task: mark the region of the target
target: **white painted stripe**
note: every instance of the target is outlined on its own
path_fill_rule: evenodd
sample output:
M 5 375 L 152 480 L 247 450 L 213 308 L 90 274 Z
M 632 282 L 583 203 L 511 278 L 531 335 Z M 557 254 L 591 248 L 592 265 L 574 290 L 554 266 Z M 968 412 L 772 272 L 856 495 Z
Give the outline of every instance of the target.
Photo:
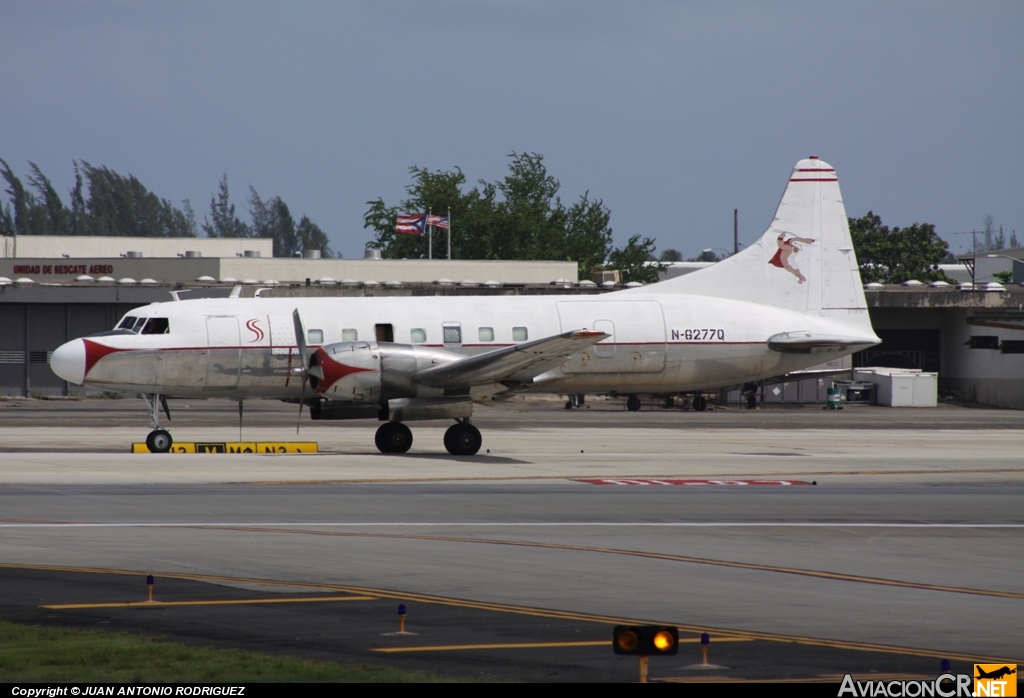
M 528 528 L 533 527 L 550 528 L 597 527 L 611 528 L 622 527 L 660 528 L 875 528 L 916 529 L 1024 529 L 1024 523 L 956 523 L 926 522 L 908 523 L 886 522 L 480 522 L 467 521 L 463 522 L 193 522 L 189 523 L 177 522 L 0 522 L 0 528 L 12 529 L 19 528 L 301 528 L 362 528 L 385 527 L 424 528 L 459 527 L 490 528 Z

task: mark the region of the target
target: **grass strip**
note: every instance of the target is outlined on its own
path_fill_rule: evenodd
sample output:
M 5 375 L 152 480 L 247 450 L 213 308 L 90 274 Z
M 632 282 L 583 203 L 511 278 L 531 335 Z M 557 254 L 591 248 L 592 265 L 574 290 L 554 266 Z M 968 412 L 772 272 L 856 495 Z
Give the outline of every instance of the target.
M 443 682 L 451 679 L 423 672 L 405 671 L 365 664 L 348 664 L 260 654 L 238 650 L 197 647 L 165 641 L 161 638 L 97 630 L 81 630 L 23 625 L 0 621 L 0 682 L 213 682 L 222 683 L 291 682 Z

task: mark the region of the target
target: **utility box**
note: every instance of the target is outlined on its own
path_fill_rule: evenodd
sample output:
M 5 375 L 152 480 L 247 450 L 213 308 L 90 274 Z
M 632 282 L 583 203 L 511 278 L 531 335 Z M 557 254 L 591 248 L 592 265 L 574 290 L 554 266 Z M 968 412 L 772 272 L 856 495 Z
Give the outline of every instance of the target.
M 875 387 L 873 383 L 865 381 L 834 381 L 835 387 L 839 389 L 842 402 L 853 403 L 865 403 L 869 404 L 874 401 Z
M 598 284 L 609 282 L 619 285 L 621 283 L 619 270 L 607 270 L 605 271 L 598 271 L 593 273 L 593 281 Z
M 887 368 L 858 369 L 853 372 L 855 380 L 872 382 L 875 386 L 875 396 L 877 404 L 896 407 L 935 407 L 937 403 L 937 373 L 924 373 L 920 370 Z

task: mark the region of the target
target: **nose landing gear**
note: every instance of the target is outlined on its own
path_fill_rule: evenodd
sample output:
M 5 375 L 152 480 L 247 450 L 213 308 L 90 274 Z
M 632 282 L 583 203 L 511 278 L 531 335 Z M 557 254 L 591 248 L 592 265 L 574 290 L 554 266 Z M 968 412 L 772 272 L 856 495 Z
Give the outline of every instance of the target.
M 171 418 L 167 404 L 166 397 L 161 394 L 142 395 L 150 410 L 150 427 L 153 431 L 147 435 L 146 444 L 151 453 L 165 453 L 169 451 L 173 443 L 170 433 L 166 430 L 159 428 L 159 412 L 161 407 L 170 422 Z

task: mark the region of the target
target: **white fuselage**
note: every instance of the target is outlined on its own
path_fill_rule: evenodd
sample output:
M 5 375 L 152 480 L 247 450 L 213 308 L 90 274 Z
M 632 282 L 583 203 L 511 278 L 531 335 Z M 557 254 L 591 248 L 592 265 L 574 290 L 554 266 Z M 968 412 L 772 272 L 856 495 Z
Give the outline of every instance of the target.
M 72 342 L 54 353 L 53 369 L 67 380 L 100 389 L 188 397 L 199 396 L 299 398 L 301 382 L 293 369 L 304 365 L 298 354 L 292 315 L 297 308 L 306 330 L 308 348 L 350 341 L 386 341 L 471 355 L 583 328 L 608 333 L 607 339 L 566 359 L 560 367 L 534 379 L 529 391 L 555 393 L 667 393 L 714 389 L 772 377 L 822 363 L 854 348 L 836 348 L 808 353 L 781 353 L 768 348 L 767 339 L 780 332 L 806 331 L 837 334 L 843 330 L 837 320 L 749 302 L 691 295 L 613 293 L 595 297 L 563 296 L 436 296 L 424 297 L 203 299 L 152 304 L 128 313 L 137 318 L 166 318 L 168 331 L 163 334 L 115 333 Z

